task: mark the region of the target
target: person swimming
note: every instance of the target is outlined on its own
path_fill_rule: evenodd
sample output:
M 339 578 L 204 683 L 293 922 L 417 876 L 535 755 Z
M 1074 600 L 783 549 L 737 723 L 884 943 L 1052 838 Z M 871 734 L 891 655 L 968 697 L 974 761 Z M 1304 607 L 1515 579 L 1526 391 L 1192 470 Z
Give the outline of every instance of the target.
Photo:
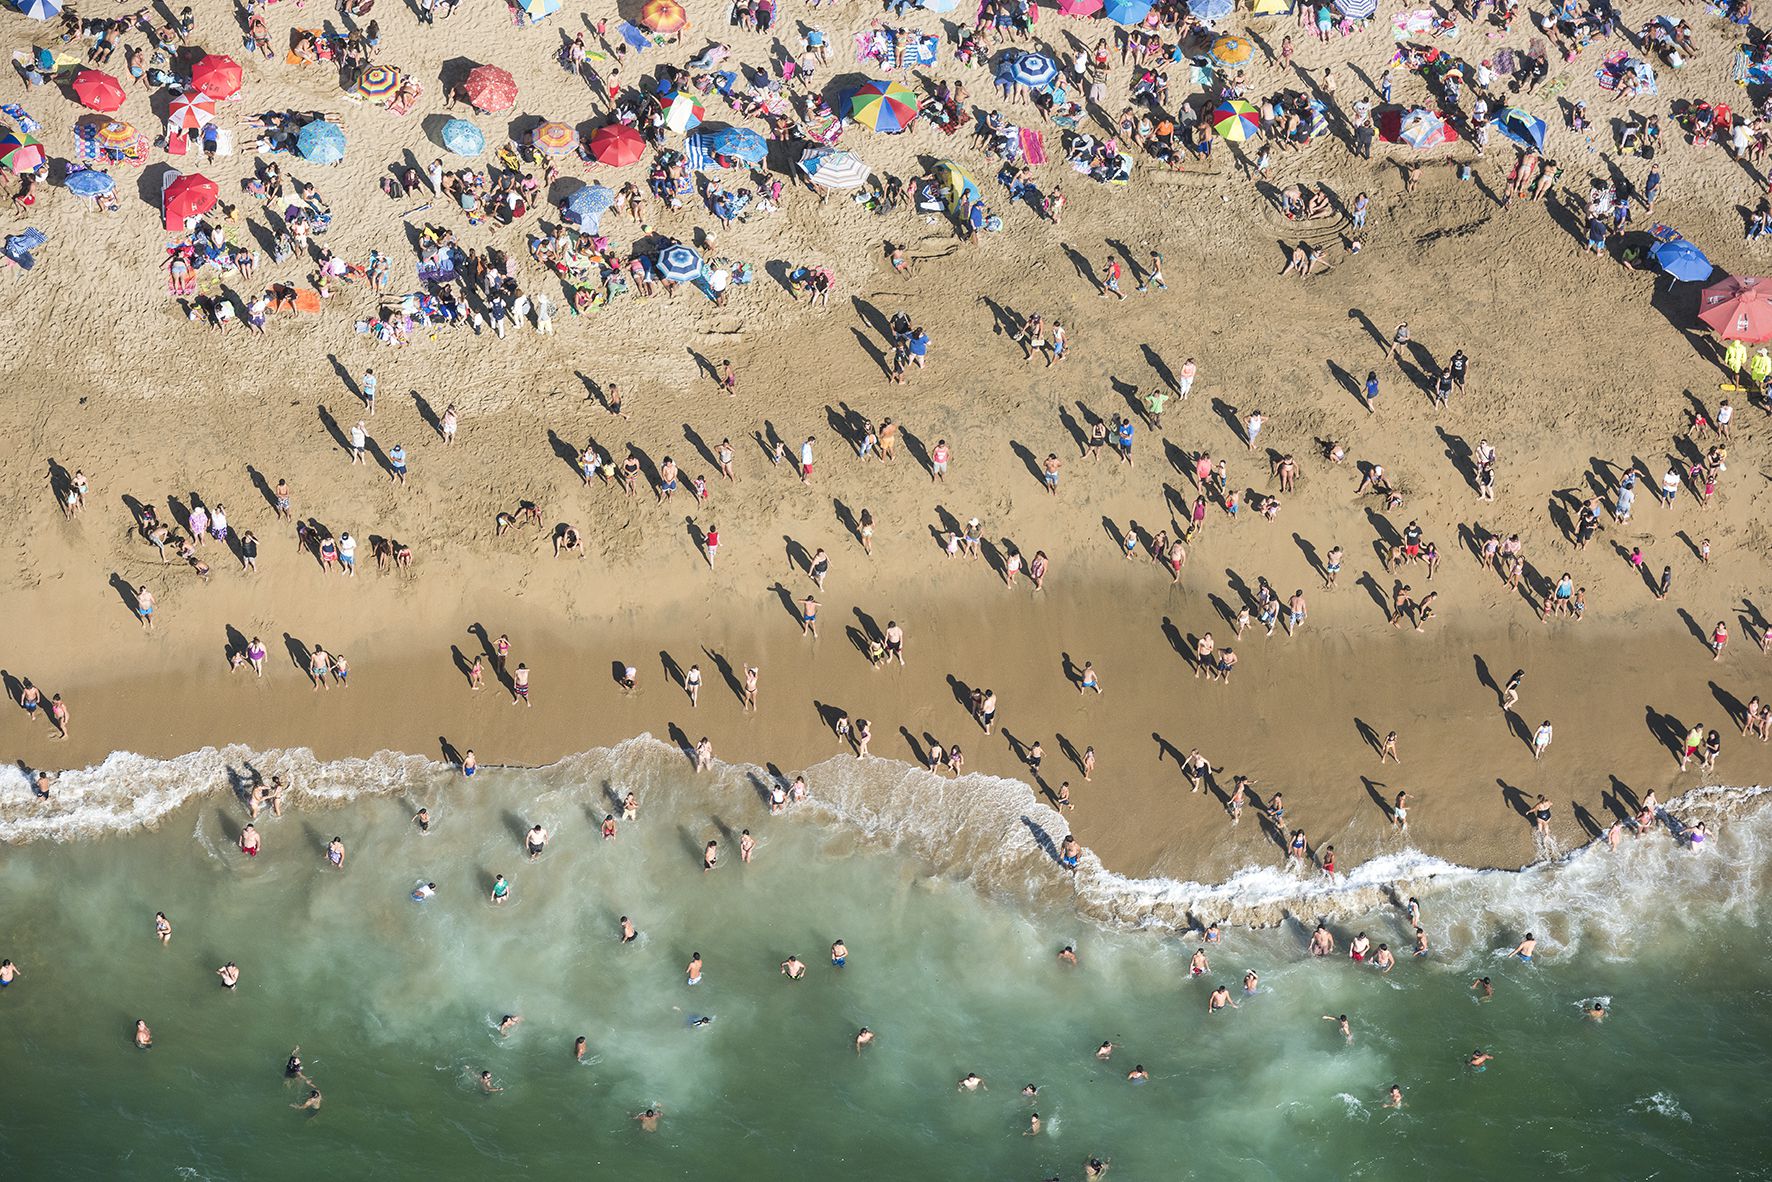
M 416 885 L 411 893 L 412 901 L 423 903 L 436 894 L 437 888 L 435 882 L 427 882 Z

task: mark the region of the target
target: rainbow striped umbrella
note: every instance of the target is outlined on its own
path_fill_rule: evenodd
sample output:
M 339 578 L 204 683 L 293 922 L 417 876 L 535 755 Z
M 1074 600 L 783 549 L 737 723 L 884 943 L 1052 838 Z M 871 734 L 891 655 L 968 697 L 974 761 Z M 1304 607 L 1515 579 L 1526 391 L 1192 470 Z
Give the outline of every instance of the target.
M 17 173 L 29 172 L 43 165 L 47 158 L 39 140 L 22 132 L 8 131 L 0 135 L 0 164 Z
M 214 121 L 216 114 L 216 103 L 201 91 L 191 91 L 179 95 L 171 101 L 167 123 L 175 129 L 186 130 L 200 128 Z
M 646 27 L 656 32 L 669 34 L 678 32 L 687 27 L 689 22 L 686 10 L 677 0 L 648 0 L 641 12 L 641 23 Z
M 536 127 L 531 134 L 531 142 L 537 150 L 548 156 L 559 157 L 571 154 L 578 147 L 579 137 L 573 127 L 565 123 L 551 120 Z
M 705 115 L 705 110 L 688 95 L 680 93 L 673 98 L 666 110 L 666 124 L 669 129 L 680 134 L 684 133 L 700 125 Z
M 130 123 L 119 121 L 108 121 L 96 132 L 95 141 L 101 147 L 116 150 L 123 150 L 133 147 L 138 137 L 137 130 Z
M 389 65 L 373 65 L 364 70 L 357 83 L 356 92 L 363 97 L 373 100 L 379 100 L 395 93 L 399 88 L 403 80 L 401 73 L 397 68 Z
M 918 114 L 918 101 L 915 92 L 900 82 L 885 80 L 867 81 L 847 98 L 846 107 L 850 118 L 861 125 L 880 132 L 899 133 L 909 126 Z
M 1210 116 L 1212 128 L 1220 136 L 1230 142 L 1242 142 L 1260 134 L 1260 115 L 1258 110 L 1244 100 L 1228 100 L 1215 107 Z

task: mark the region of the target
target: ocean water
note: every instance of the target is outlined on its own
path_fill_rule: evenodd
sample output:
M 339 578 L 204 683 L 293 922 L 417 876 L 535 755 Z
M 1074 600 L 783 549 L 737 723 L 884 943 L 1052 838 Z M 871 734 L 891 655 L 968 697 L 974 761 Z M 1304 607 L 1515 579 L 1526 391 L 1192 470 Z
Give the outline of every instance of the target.
M 1752 790 L 1707 789 L 1669 805 L 1674 817 L 1711 819 L 1714 839 L 1698 854 L 1661 835 L 1573 853 L 1521 872 L 1471 872 L 1418 855 L 1392 855 L 1333 885 L 1256 867 L 1221 885 L 1124 880 L 1088 858 L 1073 877 L 1049 856 L 1064 824 L 1019 783 L 980 776 L 945 781 L 885 760 L 835 759 L 807 770 L 812 802 L 771 818 L 764 769 L 729 767 L 696 779 L 681 751 L 642 738 L 540 770 L 488 768 L 470 781 L 416 757 L 319 764 L 304 752 L 205 751 L 164 763 L 124 755 L 63 779 L 48 807 L 31 800 L 20 770 L 0 778 L 0 952 L 24 972 L 0 997 L 0 1169 L 13 1178 L 473 1177 L 609 1169 L 626 1178 L 1071 1179 L 1096 1155 L 1120 1178 L 1760 1178 L 1772 1176 L 1772 1136 L 1757 1109 L 1772 1056 L 1772 963 L 1762 901 L 1772 877 L 1772 825 Z M 256 773 L 294 776 L 289 810 L 259 823 L 265 851 L 249 861 L 234 846 L 246 814 L 235 793 Z M 1304 954 L 1314 917 L 1328 913 L 1341 945 L 1359 930 L 1404 952 L 1392 973 Z M 1231 919 L 1208 974 L 1190 980 L 1187 916 Z M 1392 888 L 1420 899 L 1433 954 L 1415 961 Z M 306 1113 L 282 1065 L 295 1044 L 325 1104 Z M 631 788 L 641 816 L 604 842 L 597 827 Z M 532 864 L 521 835 L 539 821 L 554 840 Z M 1531 966 L 1504 956 L 1528 928 L 1541 940 Z M 1207 993 L 1221 982 L 1239 1006 L 1209 1017 Z M 344 870 L 326 867 L 322 850 L 335 834 L 347 844 Z M 151 1051 L 130 1045 L 136 1017 L 153 1027 Z M 737 860 L 742 828 L 759 839 L 753 864 Z M 214 974 L 229 959 L 244 975 L 231 993 Z M 631 1117 L 652 1104 L 665 1114 L 651 1134 Z M 800 982 L 777 970 L 791 953 L 810 966 Z M 1478 1046 L 1496 1055 L 1480 1074 L 1462 1065 Z M 643 933 L 633 946 L 616 940 L 624 913 Z M 1594 997 L 1613 1010 L 1602 1025 L 1581 1017 Z M 156 910 L 175 925 L 166 947 L 152 933 Z M 706 961 L 700 986 L 683 977 L 691 952 Z M 718 839 L 720 866 L 704 875 L 701 849 Z M 506 905 L 488 899 L 497 873 L 512 883 Z M 984 1077 L 988 1092 L 957 1092 L 967 1071 Z M 1405 1089 L 1403 1109 L 1381 1107 L 1391 1082 Z M 852 1038 L 865 1024 L 878 1041 L 858 1056 Z M 827 960 L 835 938 L 851 949 L 844 969 Z M 434 900 L 410 901 L 416 882 L 437 882 Z M 1486 974 L 1496 995 L 1480 1003 L 1470 983 Z M 410 821 L 420 804 L 434 817 L 428 836 Z M 473 1082 L 483 1069 L 503 1091 L 487 1096 Z M 1323 1015 L 1349 1015 L 1351 1043 Z

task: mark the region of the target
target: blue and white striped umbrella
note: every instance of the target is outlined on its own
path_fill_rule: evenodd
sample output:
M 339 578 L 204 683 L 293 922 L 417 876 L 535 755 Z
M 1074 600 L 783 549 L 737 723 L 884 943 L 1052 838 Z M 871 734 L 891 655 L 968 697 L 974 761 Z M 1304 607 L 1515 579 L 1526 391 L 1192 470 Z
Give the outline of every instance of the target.
M 681 244 L 668 247 L 657 257 L 657 271 L 662 278 L 674 282 L 690 282 L 700 277 L 703 261 L 694 250 Z
M 1043 87 L 1053 82 L 1058 76 L 1058 66 L 1051 57 L 1039 53 L 1025 52 L 1008 57 L 1002 68 L 1015 83 L 1032 88 Z
M 816 184 L 833 189 L 853 189 L 865 184 L 872 170 L 859 158 L 848 152 L 822 148 L 808 150 L 799 163 L 800 168 Z
M 59 0 L 22 0 L 19 6 L 24 15 L 36 20 L 51 20 L 59 14 L 63 6 Z
M 1231 15 L 1235 7 L 1234 0 L 1189 0 L 1189 12 L 1204 23 L 1210 25 Z M 1369 1 L 1376 4 L 1376 0 Z
M 1334 0 L 1335 8 L 1344 16 L 1352 20 L 1364 20 L 1372 18 L 1376 13 L 1378 5 L 1376 0 Z

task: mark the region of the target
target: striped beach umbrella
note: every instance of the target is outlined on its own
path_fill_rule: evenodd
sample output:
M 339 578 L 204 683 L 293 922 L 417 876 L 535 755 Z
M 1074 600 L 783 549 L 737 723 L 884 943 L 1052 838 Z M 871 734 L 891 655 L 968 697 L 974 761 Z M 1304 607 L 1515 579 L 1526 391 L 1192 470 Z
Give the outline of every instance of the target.
M 243 74 L 241 66 L 232 58 L 224 55 L 207 54 L 192 67 L 192 86 L 217 100 L 229 100 L 238 96 L 242 87 Z
M 798 166 L 813 183 L 832 189 L 853 189 L 865 184 L 872 171 L 862 160 L 851 153 L 825 148 L 807 149 Z
M 446 149 L 455 154 L 465 156 L 476 156 L 485 150 L 485 140 L 483 132 L 473 123 L 461 118 L 452 118 L 445 123 L 441 129 L 439 138 Z
M 896 133 L 904 130 L 918 115 L 918 101 L 915 92 L 898 81 L 876 80 L 865 83 L 849 96 L 845 104 L 850 118 L 865 127 L 887 133 Z
M 71 86 L 75 96 L 81 104 L 92 110 L 109 113 L 120 109 L 125 99 L 125 90 L 117 78 L 101 71 L 90 69 L 81 69 L 73 78 Z
M 1370 19 L 1376 14 L 1378 5 L 1376 0 L 1333 0 L 1336 10 L 1349 20 L 1365 20 Z
M 1210 114 L 1211 125 L 1215 133 L 1230 142 L 1242 142 L 1260 134 L 1260 115 L 1258 110 L 1244 100 L 1228 100 L 1219 104 Z
M 370 66 L 361 73 L 356 88 L 356 93 L 373 101 L 378 101 L 397 92 L 403 80 L 401 73 L 395 66 L 377 64 Z
M 1058 76 L 1058 66 L 1052 58 L 1044 54 L 1032 52 L 1024 52 L 1009 58 L 1005 64 L 1007 74 L 1015 83 L 1032 88 L 1039 88 L 1051 84 Z
M 1151 11 L 1151 4 L 1146 0 L 1105 0 L 1102 11 L 1106 18 L 1119 24 L 1131 25 L 1142 23 Z
M 645 141 L 636 129 L 625 124 L 611 123 L 592 131 L 589 141 L 589 150 L 593 158 L 600 163 L 614 167 L 626 166 L 641 159 L 645 151 Z
M 1210 47 L 1210 56 L 1215 63 L 1225 68 L 1238 68 L 1247 64 L 1253 57 L 1254 47 L 1249 40 L 1236 36 L 1226 35 L 1216 38 Z
M 702 267 L 701 257 L 692 249 L 682 244 L 675 244 L 663 250 L 657 258 L 657 271 L 662 278 L 676 282 L 689 282 L 699 278 Z
M 549 121 L 535 128 L 531 135 L 531 142 L 536 149 L 546 156 L 559 157 L 571 154 L 578 147 L 579 137 L 573 127 L 565 123 L 557 121 Z
M 521 8 L 531 23 L 537 22 L 560 10 L 561 6 L 561 0 L 521 0 Z
M 22 13 L 31 19 L 40 20 L 47 20 L 54 19 L 60 13 L 62 6 L 59 0 L 22 0 L 19 6 Z
M 40 141 L 34 137 L 21 132 L 8 131 L 0 134 L 0 164 L 16 173 L 29 172 L 43 165 L 47 158 Z
M 518 91 L 517 84 L 509 72 L 499 67 L 488 65 L 479 65 L 469 72 L 464 83 L 464 90 L 468 101 L 475 109 L 487 113 L 495 113 L 510 109 L 515 104 Z
M 173 98 L 169 107 L 168 125 L 177 130 L 198 129 L 214 121 L 216 114 L 216 103 L 201 91 L 187 91 Z
M 700 125 L 705 115 L 705 110 L 688 95 L 681 94 L 676 95 L 666 109 L 666 124 L 669 129 L 680 134 L 688 131 Z
M 105 123 L 99 128 L 95 136 L 95 141 L 100 147 L 115 150 L 125 150 L 134 146 L 138 137 L 137 131 L 131 123 L 113 120 Z
M 683 6 L 675 0 L 648 0 L 641 10 L 641 23 L 647 28 L 660 33 L 670 34 L 679 32 L 688 26 L 689 21 L 687 13 Z
M 345 154 L 346 138 L 343 129 L 338 125 L 325 120 L 314 120 L 301 128 L 297 138 L 296 149 L 303 158 L 315 163 L 334 164 L 343 160 Z

